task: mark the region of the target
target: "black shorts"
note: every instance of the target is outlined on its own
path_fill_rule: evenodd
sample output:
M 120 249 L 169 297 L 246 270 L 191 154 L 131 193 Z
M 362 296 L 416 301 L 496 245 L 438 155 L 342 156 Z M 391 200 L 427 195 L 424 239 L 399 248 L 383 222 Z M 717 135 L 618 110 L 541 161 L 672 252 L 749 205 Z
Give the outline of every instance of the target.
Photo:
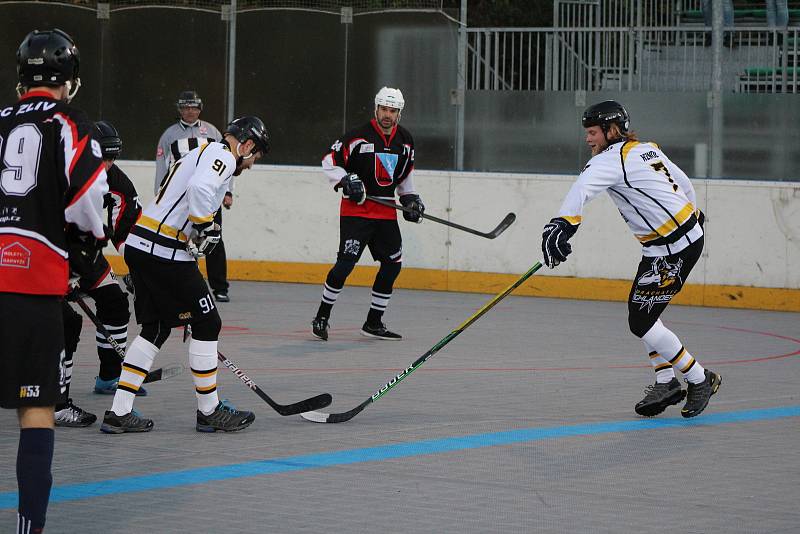
M 202 317 L 212 315 L 219 315 L 206 283 L 195 262 L 167 262 L 135 248 L 125 246 L 125 260 L 129 268 L 135 289 L 134 308 L 138 324 L 160 322 L 171 328 L 192 323 Z
M 87 292 L 97 287 L 108 277 L 111 272 L 111 267 L 106 258 L 101 253 L 97 259 L 86 272 L 81 273 L 79 284 L 80 288 L 83 292 Z
M 337 258 L 341 260 L 357 262 L 363 253 L 364 247 L 368 247 L 374 260 L 381 262 L 400 262 L 402 258 L 402 241 L 399 226 L 396 220 L 374 219 L 346 216 L 340 218 L 340 240 Z
M 632 330 L 645 333 L 653 326 L 674 296 L 679 293 L 690 273 L 700 257 L 703 249 L 704 238 L 702 237 L 678 253 L 666 256 L 642 257 L 630 291 L 628 300 L 629 322 Z
M 0 407 L 9 408 L 36 406 L 50 406 L 61 402 L 66 386 L 66 377 L 64 361 L 64 335 L 62 317 L 62 298 L 55 296 L 48 296 L 0 293 Z

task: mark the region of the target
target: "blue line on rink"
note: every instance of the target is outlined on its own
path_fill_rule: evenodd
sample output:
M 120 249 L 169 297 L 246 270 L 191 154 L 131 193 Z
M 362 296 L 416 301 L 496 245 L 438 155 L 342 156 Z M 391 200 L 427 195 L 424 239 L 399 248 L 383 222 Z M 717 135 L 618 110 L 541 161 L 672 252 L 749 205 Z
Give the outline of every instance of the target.
M 137 492 L 165 489 L 232 479 L 308 470 L 336 466 L 450 452 L 496 446 L 535 442 L 543 440 L 649 430 L 752 422 L 800 416 L 800 405 L 773 408 L 708 414 L 692 419 L 675 418 L 647 419 L 590 423 L 555 427 L 521 429 L 499 432 L 438 439 L 263 460 L 234 464 L 119 478 L 101 481 L 57 486 L 52 489 L 50 502 L 55 503 Z M 0 493 L 0 510 L 16 508 L 18 497 L 16 492 Z

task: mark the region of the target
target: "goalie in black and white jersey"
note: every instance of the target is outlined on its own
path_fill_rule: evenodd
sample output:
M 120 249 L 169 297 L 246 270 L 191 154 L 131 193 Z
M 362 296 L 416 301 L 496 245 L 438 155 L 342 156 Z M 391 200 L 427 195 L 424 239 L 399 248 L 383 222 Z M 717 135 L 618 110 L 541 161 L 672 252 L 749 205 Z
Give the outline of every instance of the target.
M 622 105 L 614 101 L 604 101 L 587 108 L 583 115 L 582 124 L 593 156 L 569 191 L 557 215 L 544 227 L 542 249 L 546 265 L 553 268 L 566 260 L 572 249 L 569 241 L 580 225 L 585 204 L 604 191 L 608 193 L 636 238 L 642 245 L 642 257 L 628 299 L 628 319 L 631 332 L 643 341 L 656 375 L 656 382 L 645 389 L 646 395 L 634 408 L 642 416 L 654 416 L 687 397 L 681 413 L 684 418 L 701 414 L 722 383 L 720 375 L 704 368 L 685 348 L 677 336 L 662 323 L 660 316 L 671 300 L 680 290 L 702 253 L 704 241 L 704 215 L 696 206 L 695 190 L 687 176 L 655 143 L 641 142 L 629 128 L 629 115 Z M 689 384 L 684 391 L 675 375 L 675 368 L 681 372 Z
M 212 221 L 222 202 L 231 178 L 248 169 L 269 151 L 269 137 L 263 122 L 257 117 L 248 116 L 233 120 L 225 130 L 222 142 L 212 142 L 191 151 L 175 163 L 162 183 L 157 196 L 144 210 L 125 242 L 124 256 L 131 273 L 136 295 L 134 306 L 137 322 L 142 325 L 141 331 L 128 348 L 111 410 L 106 412 L 101 430 L 107 433 L 144 432 L 152 429 L 154 422 L 133 412 L 133 402 L 158 352 L 174 327 L 187 324 L 192 326 L 192 337 L 189 343 L 189 358 L 198 404 L 196 430 L 206 432 L 240 430 L 250 425 L 255 417 L 252 412 L 239 410 L 219 401 L 217 390 L 217 343 L 222 321 L 195 260 L 209 253 L 220 239 L 221 227 Z

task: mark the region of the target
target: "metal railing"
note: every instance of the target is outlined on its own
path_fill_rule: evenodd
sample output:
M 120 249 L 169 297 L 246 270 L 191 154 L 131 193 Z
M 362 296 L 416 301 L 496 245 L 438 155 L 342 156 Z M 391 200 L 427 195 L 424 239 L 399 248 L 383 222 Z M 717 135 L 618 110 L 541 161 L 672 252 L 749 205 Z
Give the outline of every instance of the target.
M 549 91 L 600 90 L 693 92 L 709 90 L 713 53 L 710 28 L 660 27 L 608 27 L 604 28 L 471 28 L 467 30 L 467 90 Z M 723 91 L 731 92 L 800 93 L 800 28 L 790 28 L 784 32 L 757 27 L 737 27 L 725 33 L 722 63 Z

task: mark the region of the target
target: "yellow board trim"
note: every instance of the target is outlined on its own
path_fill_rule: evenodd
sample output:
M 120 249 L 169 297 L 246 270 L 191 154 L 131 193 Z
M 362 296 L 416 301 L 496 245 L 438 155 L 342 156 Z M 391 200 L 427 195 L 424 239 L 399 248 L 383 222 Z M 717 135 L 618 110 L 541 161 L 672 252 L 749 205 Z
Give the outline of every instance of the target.
M 800 289 L 751 287 L 744 286 L 687 284 L 671 303 L 681 305 L 800 312 Z M 394 286 L 398 288 L 494 294 L 501 292 L 518 278 L 520 274 L 513 274 L 449 271 L 413 268 L 403 268 Z M 594 300 L 626 302 L 632 281 L 624 280 L 546 276 L 535 276 L 514 291 L 514 295 L 585 300 Z M 228 275 L 231 280 L 261 281 L 318 284 L 322 285 L 332 264 L 235 260 L 228 260 Z M 350 286 L 372 287 L 378 266 L 357 266 L 346 282 Z M 127 274 L 128 270 L 121 256 L 107 256 L 116 274 Z M 201 270 L 205 270 L 204 263 L 201 259 Z

